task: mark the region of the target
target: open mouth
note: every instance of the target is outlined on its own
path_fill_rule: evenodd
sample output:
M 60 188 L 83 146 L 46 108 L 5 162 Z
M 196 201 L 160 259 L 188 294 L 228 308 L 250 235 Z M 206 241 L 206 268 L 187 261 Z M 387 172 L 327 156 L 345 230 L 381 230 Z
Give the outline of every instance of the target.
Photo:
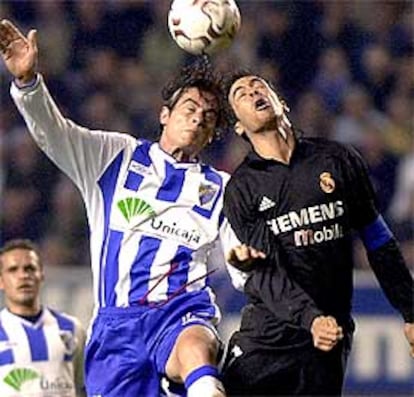
M 264 98 L 259 98 L 255 103 L 255 109 L 259 111 L 264 110 L 269 108 L 270 106 L 269 102 Z

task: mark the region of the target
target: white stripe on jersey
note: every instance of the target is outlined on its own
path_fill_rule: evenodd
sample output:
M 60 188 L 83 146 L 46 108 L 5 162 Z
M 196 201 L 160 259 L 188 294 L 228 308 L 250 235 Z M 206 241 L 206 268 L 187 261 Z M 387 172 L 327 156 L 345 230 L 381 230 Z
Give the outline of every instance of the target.
M 0 322 L 2 326 L 7 335 L 13 335 L 13 339 L 9 339 L 12 347 L 12 351 L 13 357 L 15 362 L 27 363 L 31 363 L 31 358 L 29 352 L 30 352 L 30 348 L 27 336 L 21 324 L 26 324 L 31 326 L 30 322 L 26 321 L 23 319 L 17 318 L 9 312 L 4 309 L 0 313 Z

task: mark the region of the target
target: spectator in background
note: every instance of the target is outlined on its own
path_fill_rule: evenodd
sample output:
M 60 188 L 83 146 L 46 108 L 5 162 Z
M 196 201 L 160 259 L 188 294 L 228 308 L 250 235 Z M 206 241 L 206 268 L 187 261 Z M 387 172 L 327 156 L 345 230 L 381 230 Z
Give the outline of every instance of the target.
M 315 29 L 318 35 L 319 48 L 339 47 L 344 50 L 350 63 L 350 68 L 351 72 L 354 77 L 360 75 L 360 68 L 359 59 L 367 39 L 367 32 L 360 26 L 354 18 L 354 14 L 352 8 L 352 3 L 345 1 L 335 1 L 323 0 L 321 3 L 322 11 L 320 19 L 315 25 Z
M 328 111 L 322 98 L 316 91 L 307 91 L 300 96 L 297 103 L 294 116 L 296 123 L 298 129 L 304 131 L 305 135 L 309 137 L 313 137 L 330 138 L 332 126 L 332 116 Z
M 351 83 L 351 77 L 345 53 L 340 47 L 332 47 L 327 49 L 320 55 L 318 71 L 312 85 L 313 89 L 322 97 L 327 110 L 333 113 L 338 111 L 342 102 L 344 94 Z
M 41 156 L 34 143 L 28 136 L 24 128 L 15 129 L 6 139 L 7 151 L 7 159 L 5 170 L 5 179 L 7 187 L 4 193 L 3 210 L 0 215 L 2 226 L 2 233 L 5 240 L 16 238 L 23 235 L 35 240 L 39 239 L 44 231 L 46 214 L 49 210 L 50 188 L 54 183 L 57 174 L 49 160 Z
M 122 109 L 115 104 L 113 100 L 113 96 L 104 91 L 96 91 L 91 95 L 87 96 L 81 107 L 80 119 L 83 124 L 89 124 L 94 126 L 99 129 L 107 128 L 111 130 L 122 131 L 132 131 L 129 118 L 127 118 Z
M 71 397 L 80 397 L 85 395 L 83 378 L 83 351 L 85 340 L 85 332 L 78 319 L 46 307 L 42 305 L 40 296 L 44 277 L 43 263 L 36 248 L 30 240 L 9 240 L 0 250 L 0 289 L 4 291 L 5 307 L 0 313 L 0 327 L 2 346 L 0 358 L 0 393 L 2 397 L 28 396 L 35 395 L 41 397 L 56 395 Z
M 57 214 L 47 223 L 44 235 L 41 240 L 41 249 L 47 259 L 49 265 L 56 266 L 56 264 L 66 266 L 64 265 L 80 266 L 90 264 L 88 239 L 87 238 L 88 234 L 85 210 L 79 192 L 70 180 L 65 175 L 60 175 L 59 180 L 54 185 L 51 191 L 51 199 L 50 212 Z
M 395 93 L 409 97 L 412 101 L 414 97 L 414 76 L 412 72 L 414 69 L 414 52 L 410 54 L 394 60 L 395 67 L 396 73 L 396 80 L 394 90 Z
M 378 126 L 378 128 L 382 128 L 386 120 L 383 114 L 374 108 L 371 103 L 371 99 L 365 89 L 361 86 L 351 85 L 344 94 L 341 108 L 341 112 L 336 119 L 333 125 L 332 138 L 340 142 L 354 145 L 360 148 L 363 136 L 365 124 L 374 124 Z
M 156 84 L 157 79 L 156 75 L 144 67 L 143 63 L 135 59 L 125 59 L 120 61 L 119 70 L 123 77 L 121 81 L 118 81 L 116 92 L 117 103 L 119 104 L 118 109 L 122 109 L 129 118 L 131 126 L 129 130 L 133 132 L 133 135 L 138 135 L 144 138 L 152 140 L 156 140 L 158 136 L 157 129 L 160 122 L 151 110 L 161 106 L 159 97 L 154 90 L 149 89 Z M 128 95 L 124 94 L 128 91 Z
M 385 46 L 378 45 L 371 45 L 364 49 L 362 56 L 362 74 L 361 82 L 372 99 L 375 108 L 384 111 L 386 102 L 394 86 L 395 79 L 392 61 L 389 53 Z
M 183 64 L 186 56 L 185 52 L 181 51 L 177 46 L 171 44 L 166 18 L 170 6 L 170 2 L 162 1 L 157 1 L 152 3 L 152 15 L 153 23 L 144 33 L 140 40 L 142 40 L 141 47 L 142 46 L 140 59 L 144 67 L 154 79 L 164 80 L 167 76 L 168 70 L 174 70 Z M 159 54 L 163 54 L 162 58 Z
M 107 42 L 106 35 L 108 33 L 105 26 L 107 18 L 107 4 L 102 1 L 75 1 L 73 4 L 73 18 L 72 22 L 73 26 L 72 41 L 70 47 L 77 49 L 71 53 L 71 67 L 75 70 L 82 70 L 85 66 L 88 53 L 92 50 L 106 47 Z
M 388 121 L 384 127 L 384 133 L 386 145 L 392 153 L 397 156 L 401 156 L 411 153 L 414 142 L 414 117 L 412 111 L 414 107 L 414 100 L 407 95 L 395 93 L 388 98 L 386 105 L 386 114 Z
M 370 177 L 377 197 L 377 205 L 380 213 L 386 214 L 394 194 L 396 185 L 396 175 L 398 164 L 398 158 L 392 153 L 389 150 L 385 143 L 383 129 L 379 129 L 377 125 L 368 123 L 364 127 L 362 137 L 359 148 L 364 155 L 364 158 L 367 163 Z

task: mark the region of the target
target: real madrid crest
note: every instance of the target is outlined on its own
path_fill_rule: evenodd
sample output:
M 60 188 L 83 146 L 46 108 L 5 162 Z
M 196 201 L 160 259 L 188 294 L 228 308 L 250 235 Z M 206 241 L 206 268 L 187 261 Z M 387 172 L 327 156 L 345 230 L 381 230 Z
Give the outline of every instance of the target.
M 332 176 L 329 172 L 324 172 L 320 174 L 320 178 L 319 182 L 321 190 L 326 193 L 332 193 L 335 189 L 335 181 Z

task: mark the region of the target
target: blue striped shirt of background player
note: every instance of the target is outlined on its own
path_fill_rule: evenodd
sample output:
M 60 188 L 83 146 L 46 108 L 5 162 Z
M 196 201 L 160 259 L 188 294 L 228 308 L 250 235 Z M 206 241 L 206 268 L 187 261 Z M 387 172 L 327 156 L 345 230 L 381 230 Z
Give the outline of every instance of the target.
M 44 307 L 40 314 L 30 319 L 13 314 L 7 309 L 3 309 L 0 313 L 0 396 L 5 397 L 34 395 L 40 397 L 52 396 L 67 397 L 82 396 L 84 386 L 83 377 L 83 347 L 85 339 L 85 334 L 78 320 L 70 316 Z

